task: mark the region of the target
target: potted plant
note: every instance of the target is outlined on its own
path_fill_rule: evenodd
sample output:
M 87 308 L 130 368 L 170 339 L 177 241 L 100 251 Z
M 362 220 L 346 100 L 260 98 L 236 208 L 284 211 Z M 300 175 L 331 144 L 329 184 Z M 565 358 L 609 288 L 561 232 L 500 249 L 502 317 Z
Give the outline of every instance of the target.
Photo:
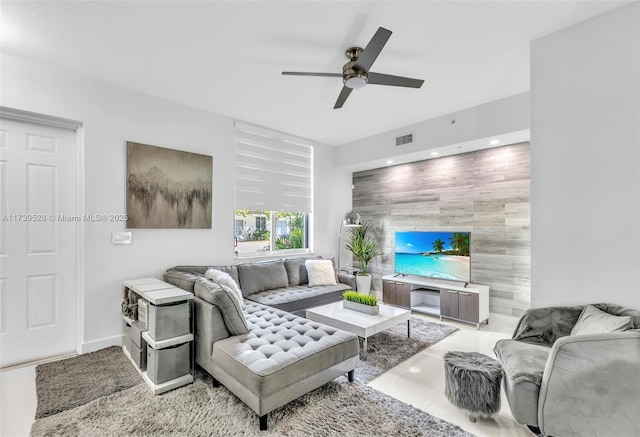
M 361 226 L 350 228 L 351 237 L 345 247 L 354 254 L 358 261 L 359 267 L 359 271 L 356 277 L 357 289 L 362 293 L 369 293 L 371 286 L 371 276 L 368 272 L 368 264 L 374 257 L 382 255 L 383 253 L 377 242 L 369 236 L 373 226 L 368 222 L 363 222 Z
M 377 297 L 359 293 L 353 290 L 346 290 L 343 295 L 343 308 L 353 310 L 372 315 L 379 314 L 379 309 Z

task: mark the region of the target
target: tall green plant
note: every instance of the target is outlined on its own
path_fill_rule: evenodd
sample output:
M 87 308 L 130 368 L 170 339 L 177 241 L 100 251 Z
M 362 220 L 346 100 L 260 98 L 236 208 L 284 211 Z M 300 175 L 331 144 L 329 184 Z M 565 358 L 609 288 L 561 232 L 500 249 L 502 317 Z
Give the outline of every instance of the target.
M 360 275 L 368 274 L 368 264 L 374 257 L 382 255 L 383 253 L 377 242 L 368 235 L 372 230 L 372 225 L 367 222 L 363 222 L 361 227 L 354 227 L 349 229 L 351 234 L 350 239 L 346 244 L 346 248 L 353 253 L 358 260 Z

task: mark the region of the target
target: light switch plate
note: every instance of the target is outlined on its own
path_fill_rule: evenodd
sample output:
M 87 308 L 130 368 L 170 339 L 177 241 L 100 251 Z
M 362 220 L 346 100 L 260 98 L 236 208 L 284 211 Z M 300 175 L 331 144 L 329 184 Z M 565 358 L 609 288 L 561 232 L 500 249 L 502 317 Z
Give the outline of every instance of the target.
M 131 244 L 132 242 L 132 233 L 130 232 L 112 232 L 112 238 L 111 240 L 112 244 L 116 245 Z

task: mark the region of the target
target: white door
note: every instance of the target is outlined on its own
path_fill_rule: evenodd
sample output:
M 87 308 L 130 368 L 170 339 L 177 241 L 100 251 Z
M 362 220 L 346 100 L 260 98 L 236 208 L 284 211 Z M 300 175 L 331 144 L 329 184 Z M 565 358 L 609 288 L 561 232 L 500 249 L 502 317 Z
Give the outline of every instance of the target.
M 75 131 L 71 130 L 4 119 L 0 120 L 0 254 L 0 367 L 76 351 L 76 247 L 78 223 L 77 218 L 77 148 Z

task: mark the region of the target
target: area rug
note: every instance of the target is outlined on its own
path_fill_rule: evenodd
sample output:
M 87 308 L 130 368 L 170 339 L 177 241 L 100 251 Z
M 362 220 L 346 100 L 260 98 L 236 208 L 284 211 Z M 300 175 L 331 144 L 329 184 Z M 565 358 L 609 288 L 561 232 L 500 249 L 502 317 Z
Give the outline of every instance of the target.
M 38 365 L 36 369 L 36 382 L 37 406 L 35 417 L 37 419 L 58 413 L 87 403 L 91 401 L 137 385 L 141 382 L 141 378 L 119 347 L 111 347 L 105 349 L 71 358 Z
M 457 328 L 412 317 L 411 322 L 410 338 L 407 338 L 407 327 L 405 323 L 397 325 L 374 335 L 368 339 L 368 352 L 365 360 L 361 359 L 360 364 L 355 373 L 356 380 L 366 383 L 390 369 L 398 365 L 419 352 L 436 343 L 457 330 Z
M 379 436 L 383 435 L 404 436 L 469 436 L 472 435 L 451 424 L 392 398 L 366 385 L 365 382 L 405 359 L 437 341 L 455 330 L 441 330 L 439 324 L 412 319 L 412 339 L 406 338 L 406 325 L 397 330 L 389 330 L 370 338 L 368 360 L 362 361 L 356 372 L 356 380 L 350 384 L 345 377 L 340 377 L 269 414 L 269 431 L 258 431 L 258 419 L 256 414 L 224 387 L 213 388 L 211 377 L 198 368 L 194 383 L 155 397 L 144 383 L 114 393 L 36 421 L 32 427 L 32 436 L 168 436 L 277 436 Z M 117 349 L 113 355 L 123 355 Z M 56 388 L 47 384 L 50 391 Z M 76 360 L 81 357 L 75 357 L 67 361 Z

